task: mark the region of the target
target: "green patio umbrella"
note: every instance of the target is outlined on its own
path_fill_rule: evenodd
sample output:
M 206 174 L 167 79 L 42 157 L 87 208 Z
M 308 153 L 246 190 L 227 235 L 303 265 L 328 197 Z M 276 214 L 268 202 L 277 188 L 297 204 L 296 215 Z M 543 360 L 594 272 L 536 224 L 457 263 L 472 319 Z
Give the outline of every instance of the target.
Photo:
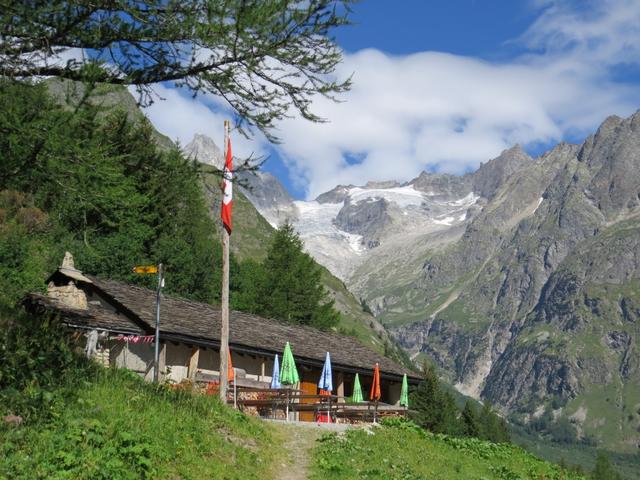
M 354 381 L 352 400 L 351 401 L 355 403 L 363 402 L 363 396 L 359 378 L 359 375 L 356 373 Z
M 405 373 L 403 377 L 401 392 L 400 397 L 400 406 L 404 406 L 404 407 L 408 408 L 409 404 L 408 393 L 408 385 L 407 376 Z
M 293 385 L 299 382 L 299 377 L 293 356 L 289 342 L 286 342 L 285 348 L 283 353 L 283 357 L 282 364 L 280 372 L 280 383 L 284 385 Z

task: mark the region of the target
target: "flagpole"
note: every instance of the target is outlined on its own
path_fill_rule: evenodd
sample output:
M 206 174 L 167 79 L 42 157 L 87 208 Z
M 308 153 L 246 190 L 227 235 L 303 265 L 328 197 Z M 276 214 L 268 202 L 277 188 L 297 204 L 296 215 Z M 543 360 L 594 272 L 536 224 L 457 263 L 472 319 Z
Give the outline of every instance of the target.
M 229 349 L 228 345 L 229 335 L 229 252 L 230 234 L 223 225 L 223 243 L 222 260 L 223 264 L 221 302 L 221 326 L 220 349 L 220 387 L 219 391 L 221 402 L 225 405 L 227 400 L 228 380 L 228 353 Z M 224 158 L 226 158 L 229 145 L 229 120 L 224 120 Z

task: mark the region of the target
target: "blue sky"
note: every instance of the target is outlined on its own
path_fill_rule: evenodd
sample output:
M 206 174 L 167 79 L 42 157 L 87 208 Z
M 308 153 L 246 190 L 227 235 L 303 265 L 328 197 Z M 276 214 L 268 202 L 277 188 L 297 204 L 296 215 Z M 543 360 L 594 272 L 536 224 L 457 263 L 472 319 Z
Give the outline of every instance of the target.
M 456 173 L 468 172 L 518 142 L 534 156 L 562 140 L 579 142 L 610 114 L 629 115 L 640 106 L 640 52 L 640 0 L 531 0 L 527 1 L 455 0 L 365 0 L 355 5 L 351 26 L 336 31 L 336 39 L 345 52 L 345 60 L 336 73 L 339 78 L 353 74 L 354 86 L 339 105 L 319 99 L 313 109 L 330 122 L 318 125 L 296 118 L 282 122 L 278 131 L 284 143 L 273 147 L 258 135 L 250 142 L 237 137 L 235 151 L 244 156 L 252 151 L 269 157 L 264 168 L 276 175 L 296 198 L 312 198 L 338 184 L 363 184 L 370 180 L 409 180 L 423 170 Z M 208 126 L 220 123 L 223 115 L 216 100 L 196 99 L 166 89 L 160 93 L 166 98 L 146 111 L 158 129 L 186 144 L 195 132 L 207 133 L 220 143 Z
M 336 31 L 338 43 L 346 50 L 352 52 L 367 48 L 377 48 L 387 53 L 398 55 L 432 50 L 464 55 L 478 56 L 489 59 L 508 55 L 508 42 L 522 33 L 536 19 L 536 11 L 528 2 L 497 0 L 410 0 L 400 1 L 370 0 L 356 4 L 352 20 L 355 25 Z

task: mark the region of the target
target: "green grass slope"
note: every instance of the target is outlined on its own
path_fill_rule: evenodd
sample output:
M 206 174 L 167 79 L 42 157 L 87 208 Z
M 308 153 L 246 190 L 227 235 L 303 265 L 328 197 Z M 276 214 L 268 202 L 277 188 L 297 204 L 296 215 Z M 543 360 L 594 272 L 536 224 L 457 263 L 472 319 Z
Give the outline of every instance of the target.
M 278 457 L 277 442 L 270 427 L 260 421 L 222 406 L 216 398 L 189 394 L 147 384 L 134 374 L 121 370 L 100 368 L 95 377 L 87 380 L 59 411 L 50 423 L 27 423 L 18 427 L 0 426 L 0 479 L 106 479 L 177 478 L 256 479 L 269 478 L 272 459 Z
M 322 438 L 314 453 L 311 479 L 358 479 L 411 480 L 415 479 L 446 480 L 488 479 L 507 480 L 515 479 L 548 480 L 568 480 L 585 478 L 537 458 L 513 444 L 497 444 L 469 438 L 458 438 L 432 434 L 408 422 L 396 420 L 369 430 L 356 429 L 347 431 L 344 435 L 328 435 Z

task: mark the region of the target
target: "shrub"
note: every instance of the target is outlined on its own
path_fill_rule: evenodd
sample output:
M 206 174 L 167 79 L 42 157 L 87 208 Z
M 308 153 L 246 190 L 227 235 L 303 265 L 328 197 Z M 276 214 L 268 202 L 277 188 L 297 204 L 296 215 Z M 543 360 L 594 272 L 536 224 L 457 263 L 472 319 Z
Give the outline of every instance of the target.
M 64 399 L 72 394 L 73 387 L 86 379 L 95 368 L 93 364 L 74 351 L 67 335 L 56 317 L 37 317 L 12 310 L 6 309 L 0 312 L 0 415 L 12 414 L 18 415 L 28 422 L 49 418 L 54 415 Z

